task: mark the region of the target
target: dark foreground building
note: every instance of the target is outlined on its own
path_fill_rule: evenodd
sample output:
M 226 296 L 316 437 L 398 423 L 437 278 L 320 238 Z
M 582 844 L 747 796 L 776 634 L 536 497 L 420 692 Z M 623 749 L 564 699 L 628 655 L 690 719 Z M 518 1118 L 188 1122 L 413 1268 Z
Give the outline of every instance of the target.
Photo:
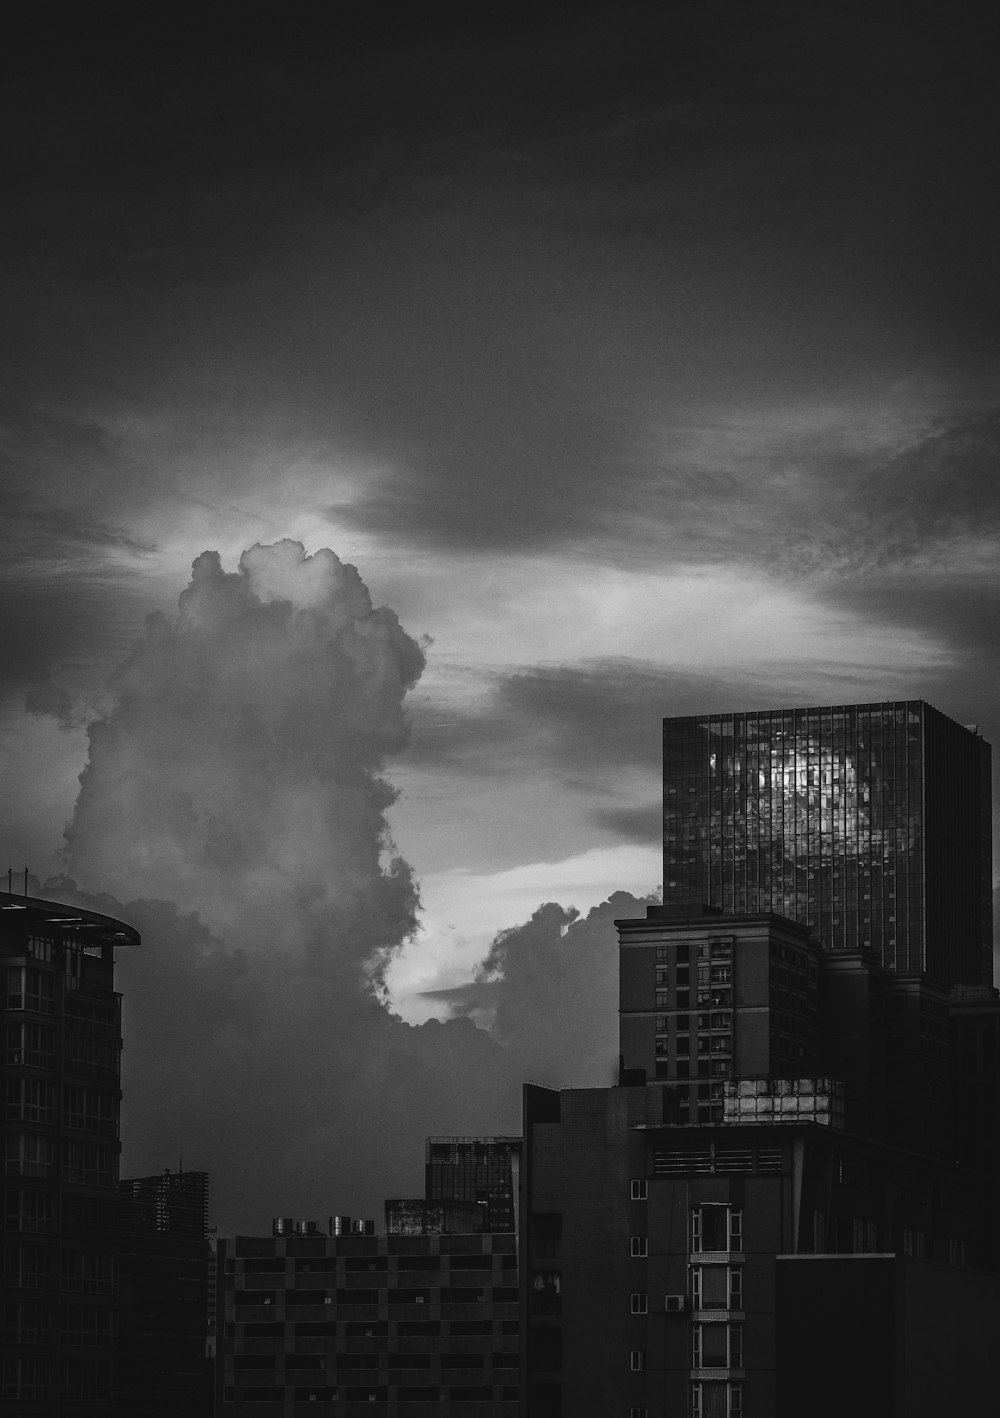
M 114 987 L 114 950 L 139 943 L 137 931 L 109 917 L 47 901 L 4 894 L 0 896 L 0 951 L 4 963 L 2 1007 L 3 1137 L 3 1348 L 0 1360 L 0 1409 L 7 1418 L 113 1417 L 115 1378 L 115 1307 L 120 1077 L 120 1007 Z
M 979 738 L 919 702 L 671 720 L 665 722 L 665 903 L 640 920 L 620 920 L 620 1085 L 610 1090 L 525 1089 L 521 1201 L 522 1397 L 524 1418 L 584 1415 L 798 1418 L 802 1414 L 880 1418 L 936 1418 L 941 1412 L 992 1411 L 1000 1388 L 1000 1357 L 991 1337 L 1000 1323 L 1000 1257 L 995 1216 L 1000 1188 L 1000 1000 L 988 982 L 989 749 Z
M 974 728 L 964 728 L 920 700 L 664 719 L 664 902 L 681 906 L 713 905 L 730 914 L 772 912 L 809 927 L 825 950 L 872 950 L 888 970 L 924 972 L 944 984 L 992 984 L 992 930 L 990 749 Z

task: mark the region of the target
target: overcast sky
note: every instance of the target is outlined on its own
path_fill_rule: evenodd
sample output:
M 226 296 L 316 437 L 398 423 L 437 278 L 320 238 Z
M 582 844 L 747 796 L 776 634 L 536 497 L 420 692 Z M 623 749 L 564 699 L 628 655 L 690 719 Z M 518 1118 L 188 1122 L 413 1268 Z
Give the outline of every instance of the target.
M 468 982 L 494 937 L 551 901 L 586 911 L 618 888 L 641 896 L 659 884 L 660 720 L 664 714 L 918 696 L 1000 740 L 998 635 L 998 107 L 992 47 L 963 14 L 898 5 L 700 4 L 538 7 L 381 17 L 321 31 L 282 16 L 250 27 L 90 9 L 60 32 L 28 15 L 4 54 L 5 207 L 0 419 L 7 553 L 2 563 L 4 851 L 14 866 L 72 875 L 87 892 L 170 901 L 236 949 L 228 880 L 187 863 L 153 871 L 164 822 L 128 797 L 121 774 L 152 748 L 158 716 L 195 812 L 210 750 L 235 740 L 227 822 L 254 815 L 253 773 L 264 775 L 273 806 L 285 771 L 298 783 L 311 761 L 307 742 L 254 759 L 236 700 L 276 713 L 269 674 L 305 675 L 301 639 L 289 660 L 261 646 L 258 612 L 282 599 L 315 618 L 318 655 L 344 652 L 342 606 L 360 637 L 382 633 L 331 561 L 268 552 L 237 574 L 242 552 L 288 540 L 354 565 L 373 602 L 398 616 L 375 740 L 337 739 L 319 776 L 340 784 L 352 753 L 371 781 L 337 831 L 403 863 L 380 968 L 398 1012 L 417 1023 L 446 1004 L 423 994 Z M 191 609 L 233 596 L 251 597 L 225 620 L 225 669 L 189 721 L 157 654 L 196 678 Z M 291 835 L 266 864 L 267 890 L 279 901 L 322 892 L 321 851 Z M 93 721 L 112 745 L 75 804 Z M 335 724 L 368 700 L 320 675 Z M 209 551 L 187 621 L 174 619 L 195 558 Z M 323 706 L 303 690 L 307 722 L 323 737 Z M 264 862 L 244 841 L 241 871 Z

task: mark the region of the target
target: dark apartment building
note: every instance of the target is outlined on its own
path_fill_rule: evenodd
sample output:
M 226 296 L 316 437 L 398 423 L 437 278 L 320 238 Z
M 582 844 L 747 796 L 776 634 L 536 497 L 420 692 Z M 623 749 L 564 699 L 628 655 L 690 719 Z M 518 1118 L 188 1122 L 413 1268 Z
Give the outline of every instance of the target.
M 802 1112 L 795 1092 L 784 1118 L 686 1126 L 662 1121 L 661 1087 L 628 1085 L 601 1090 L 526 1089 L 522 1256 L 524 1414 L 529 1418 L 584 1414 L 647 1418 L 666 1413 L 704 1418 L 795 1418 L 802 1413 L 871 1418 L 930 1418 L 943 1412 L 988 1411 L 998 1389 L 997 1359 L 990 1337 L 1000 1316 L 1000 1277 L 969 1266 L 976 1225 L 975 1203 L 953 1165 L 862 1139 Z
M 665 725 L 665 904 L 638 920 L 620 920 L 620 1086 L 557 1091 L 526 1087 L 521 1178 L 522 1412 L 528 1418 L 575 1414 L 770 1418 L 851 1413 L 860 1418 L 918 1418 L 995 1406 L 1000 1362 L 988 1337 L 1000 1322 L 1000 1266 L 996 1222 L 1000 1120 L 1000 1003 L 986 976 L 984 870 L 988 856 L 989 750 L 980 738 L 919 703 L 668 720 Z
M 218 1242 L 218 1324 L 217 1415 L 287 1418 L 306 1412 L 336 1418 L 513 1418 L 518 1414 L 518 1298 L 515 1236 L 511 1233 L 377 1235 L 364 1231 L 325 1236 L 311 1223 L 302 1223 L 283 1236 L 230 1238 Z
M 117 1249 L 120 1073 L 120 1002 L 114 988 L 114 951 L 139 942 L 137 931 L 109 917 L 43 900 L 2 893 L 0 897 L 0 952 L 3 958 L 2 1026 L 3 1030 L 3 1348 L 0 1360 L 0 1407 L 7 1418 L 75 1418 L 84 1414 L 110 1418 L 114 1412 L 116 1255 Z
M 213 1367 L 207 1353 L 210 1315 L 209 1302 L 208 1173 L 199 1171 L 166 1171 L 159 1175 L 123 1180 L 119 1185 L 118 1380 L 118 1418 L 188 1418 L 209 1418 L 213 1403 Z
M 730 915 L 773 913 L 807 926 L 825 950 L 870 950 L 890 971 L 923 972 L 943 984 L 992 984 L 992 926 L 990 749 L 974 728 L 961 726 L 920 700 L 671 718 L 664 719 L 664 902 L 679 905 L 714 905 Z
M 425 1145 L 425 1197 L 385 1201 L 386 1235 L 376 1236 L 373 1221 L 333 1215 L 326 1236 L 315 1223 L 276 1219 L 271 1238 L 238 1237 L 218 1243 L 218 1318 L 217 1411 L 221 1418 L 246 1412 L 256 1418 L 312 1412 L 332 1418 L 516 1418 L 518 1407 L 519 1321 L 516 1223 L 520 1137 L 428 1137 Z

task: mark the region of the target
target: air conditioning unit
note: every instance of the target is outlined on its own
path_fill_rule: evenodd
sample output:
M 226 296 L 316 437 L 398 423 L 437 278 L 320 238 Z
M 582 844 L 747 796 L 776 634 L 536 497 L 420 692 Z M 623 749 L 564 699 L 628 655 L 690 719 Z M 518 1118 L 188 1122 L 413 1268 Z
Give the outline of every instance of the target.
M 684 1312 L 687 1307 L 687 1297 L 683 1294 L 673 1294 L 665 1296 L 665 1309 L 667 1314 Z

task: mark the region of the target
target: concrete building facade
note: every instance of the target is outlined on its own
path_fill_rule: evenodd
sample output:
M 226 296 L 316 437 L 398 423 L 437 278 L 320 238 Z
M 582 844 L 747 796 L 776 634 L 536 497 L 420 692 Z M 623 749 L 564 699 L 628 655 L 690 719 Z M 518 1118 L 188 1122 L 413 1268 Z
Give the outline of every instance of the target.
M 516 1418 L 518 1411 L 518 1288 L 514 1234 L 326 1235 L 306 1232 L 269 1238 L 239 1237 L 218 1241 L 218 1325 L 217 1412 L 221 1417 L 290 1418 L 304 1411 L 333 1418 Z

